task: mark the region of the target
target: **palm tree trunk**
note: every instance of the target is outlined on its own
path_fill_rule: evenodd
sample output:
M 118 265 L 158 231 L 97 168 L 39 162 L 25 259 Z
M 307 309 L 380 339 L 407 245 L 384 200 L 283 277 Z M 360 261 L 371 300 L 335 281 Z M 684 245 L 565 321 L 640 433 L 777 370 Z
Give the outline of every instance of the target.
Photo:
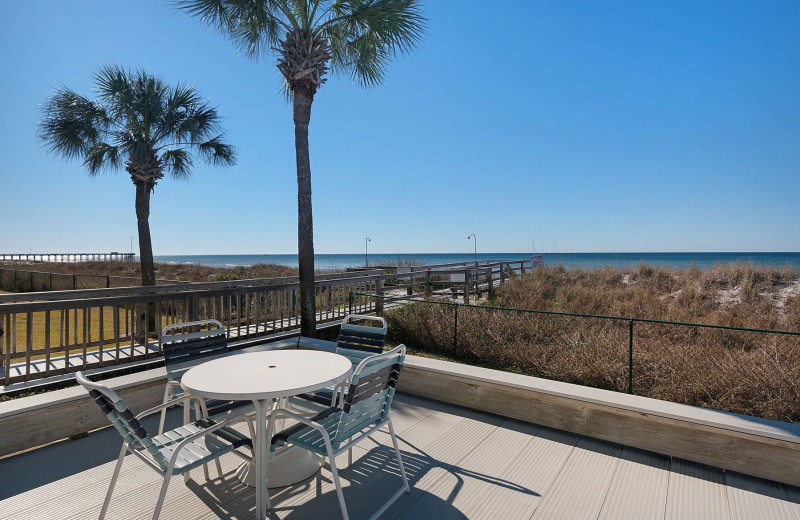
M 135 203 L 138 227 L 138 231 L 140 255 L 140 261 L 143 286 L 150 286 L 155 285 L 155 272 L 149 223 L 150 203 L 150 189 L 145 183 L 139 182 L 136 185 L 136 199 Z
M 298 249 L 301 316 L 301 335 L 309 337 L 316 337 L 316 321 L 315 300 L 313 226 L 310 159 L 309 154 L 308 130 L 314 94 L 313 90 L 301 84 L 293 89 L 293 116 L 295 127 L 295 137 L 298 195 Z

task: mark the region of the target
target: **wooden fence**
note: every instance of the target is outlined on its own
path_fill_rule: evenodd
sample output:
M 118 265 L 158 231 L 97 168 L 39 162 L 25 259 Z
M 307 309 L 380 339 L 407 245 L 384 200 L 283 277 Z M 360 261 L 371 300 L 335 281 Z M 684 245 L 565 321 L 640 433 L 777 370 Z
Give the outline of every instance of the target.
M 4 385 L 67 374 L 71 372 L 156 358 L 161 355 L 159 333 L 166 325 L 201 319 L 217 319 L 226 327 L 229 341 L 261 342 L 274 334 L 300 328 L 299 282 L 293 277 L 271 279 L 179 284 L 164 286 L 117 288 L 0 295 L 0 348 L 2 363 L 0 378 Z M 496 286 L 513 274 L 523 272 L 529 263 L 500 261 L 447 267 L 415 267 L 392 273 L 381 270 L 353 273 L 335 273 L 317 276 L 315 288 L 318 323 L 338 321 L 348 313 L 383 313 L 383 301 L 380 296 L 394 291 L 417 292 L 426 296 L 462 297 L 466 301 L 477 293 L 486 290 L 491 297 Z

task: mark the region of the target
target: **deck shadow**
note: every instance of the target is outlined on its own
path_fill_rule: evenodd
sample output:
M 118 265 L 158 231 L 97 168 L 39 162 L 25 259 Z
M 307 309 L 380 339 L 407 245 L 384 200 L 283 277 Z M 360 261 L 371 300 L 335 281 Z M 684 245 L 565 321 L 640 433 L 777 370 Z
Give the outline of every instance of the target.
M 104 464 L 116 460 L 122 445 L 122 438 L 115 428 L 109 425 L 86 436 L 75 440 L 66 439 L 52 444 L 5 458 L 0 461 L 0 501 L 11 497 Z M 168 412 L 165 428 L 169 429 L 177 427 L 181 424 L 182 412 L 176 408 Z M 158 415 L 143 419 L 142 424 L 149 433 L 155 434 L 158 427 Z

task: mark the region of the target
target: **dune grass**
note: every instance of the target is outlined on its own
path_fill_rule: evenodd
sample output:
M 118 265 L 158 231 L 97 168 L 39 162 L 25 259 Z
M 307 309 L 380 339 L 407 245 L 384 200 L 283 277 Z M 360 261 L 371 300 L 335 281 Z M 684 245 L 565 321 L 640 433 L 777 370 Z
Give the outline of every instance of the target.
M 541 269 L 511 279 L 490 304 L 505 307 L 620 316 L 770 329 L 800 330 L 800 273 L 794 270 L 761 268 L 743 264 L 717 266 L 709 271 L 664 269 L 641 265 L 635 269 L 566 270 L 562 268 Z M 422 352 L 509 371 L 621 392 L 627 390 L 629 322 L 459 307 L 457 338 L 454 342 L 454 308 L 421 302 L 388 311 L 387 316 L 392 342 L 402 342 Z M 795 336 L 646 323 L 634 323 L 633 390 L 638 395 L 786 421 L 800 422 L 800 336 Z

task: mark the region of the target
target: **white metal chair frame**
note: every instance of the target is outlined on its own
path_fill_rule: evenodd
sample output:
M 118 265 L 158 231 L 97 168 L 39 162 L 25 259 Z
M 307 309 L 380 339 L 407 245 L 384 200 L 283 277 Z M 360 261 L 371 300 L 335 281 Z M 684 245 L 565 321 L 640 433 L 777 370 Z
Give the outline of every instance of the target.
M 146 463 L 150 467 L 164 476 L 164 479 L 152 518 L 157 520 L 161 511 L 170 479 L 175 469 L 176 462 L 183 449 L 194 442 L 243 418 L 245 416 L 238 416 L 229 418 L 185 437 L 174 448 L 165 469 L 159 464 L 153 455 L 145 455 L 144 451 L 148 451 L 146 447 L 137 447 L 129 440 L 136 436 L 127 425 L 123 427 L 129 430 L 127 435 L 123 434 L 122 429 L 109 417 L 112 422 L 120 431 L 123 436 L 123 443 L 100 514 L 99 520 L 104 520 L 121 468 L 126 453 L 130 452 Z M 104 396 L 117 408 L 119 403 L 127 411 L 127 405 L 114 391 L 106 387 L 88 380 L 81 372 L 76 372 L 76 378 L 81 385 L 88 390 L 95 390 Z M 186 401 L 195 399 L 188 395 L 151 408 L 135 416 L 136 421 Z M 226 453 L 233 453 L 247 461 L 252 462 L 252 458 L 234 449 L 228 452 L 221 453 L 214 458 L 220 478 L 223 474 L 218 457 Z M 190 480 L 190 469 L 182 472 L 186 483 Z M 210 480 L 207 464 L 203 463 L 204 473 L 206 480 Z
M 167 381 L 164 392 L 163 403 L 180 400 L 186 395 L 180 385 L 180 378 L 184 373 L 197 364 L 227 355 L 227 336 L 223 324 L 217 320 L 209 319 L 197 321 L 180 323 L 169 325 L 162 330 L 160 340 L 162 346 L 166 338 L 172 341 L 185 341 L 194 339 L 219 337 L 226 345 L 224 353 L 205 355 L 193 358 L 185 362 L 174 364 L 166 363 Z M 209 418 L 209 412 L 204 399 L 195 398 L 193 402 L 197 417 Z M 190 411 L 192 402 L 183 400 L 183 424 L 190 423 Z M 159 423 L 158 434 L 163 432 L 166 415 L 166 408 L 162 409 Z M 179 334 L 172 334 L 175 330 L 196 328 L 200 329 L 207 326 L 206 330 Z M 248 422 L 251 438 L 255 438 L 255 432 L 252 419 L 245 415 L 241 415 Z M 217 327 L 212 329 L 211 325 Z
M 336 490 L 342 516 L 344 520 L 349 519 L 336 464 L 335 458 L 346 450 L 348 451 L 348 464 L 352 464 L 352 447 L 370 436 L 384 426 L 388 427 L 403 483 L 402 487 L 372 516 L 370 520 L 375 520 L 382 514 L 404 493 L 409 493 L 410 489 L 404 468 L 397 440 L 389 414 L 389 410 L 395 389 L 392 387 L 389 403 L 384 409 L 379 420 L 371 425 L 368 430 L 362 430 L 357 436 L 351 437 L 334 451 L 332 441 L 326 427 L 315 421 L 284 409 L 273 410 L 276 419 L 282 416 L 295 420 L 318 431 L 323 439 Z M 397 357 L 399 364 L 403 362 L 406 350 L 405 345 L 400 345 L 391 351 L 378 355 L 370 356 L 362 361 L 347 381 L 356 381 L 366 368 L 393 357 Z M 284 449 L 276 452 L 268 457 L 268 462 L 277 459 L 288 452 Z M 270 421 L 267 430 L 267 442 L 271 442 L 274 421 Z M 267 506 L 271 509 L 271 503 L 268 494 L 267 499 Z
M 336 353 L 347 357 L 353 364 L 354 371 L 363 360 L 381 354 L 387 331 L 387 323 L 384 318 L 376 316 L 352 314 L 348 314 L 343 318 L 340 328 L 340 334 L 337 342 Z M 346 389 L 350 382 L 350 378 L 333 386 L 332 391 L 330 406 L 340 406 Z M 363 333 L 370 335 L 382 336 L 379 347 L 376 340 L 353 339 L 352 335 L 357 336 Z M 357 325 L 350 322 L 358 320 L 380 322 L 380 327 Z M 364 345 L 359 348 L 358 342 L 371 341 L 372 346 Z M 294 399 L 291 404 L 297 404 L 298 400 Z M 303 400 L 310 400 L 306 396 Z

